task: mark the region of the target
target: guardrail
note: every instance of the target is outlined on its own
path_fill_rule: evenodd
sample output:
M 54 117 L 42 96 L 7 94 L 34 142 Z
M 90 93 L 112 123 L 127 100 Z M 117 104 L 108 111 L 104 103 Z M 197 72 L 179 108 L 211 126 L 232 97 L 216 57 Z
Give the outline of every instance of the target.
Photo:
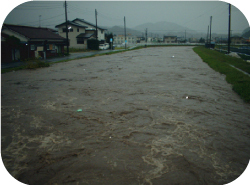
M 235 52 L 241 54 L 250 55 L 250 47 L 246 46 L 245 47 L 245 48 L 240 47 L 242 48 L 230 47 L 230 51 L 233 52 Z M 222 47 L 218 48 L 219 49 L 227 51 L 227 46 L 220 46 Z
M 132 44 L 130 43 L 126 45 L 127 48 L 135 47 L 140 46 L 152 46 L 156 45 L 159 46 L 157 45 L 162 46 L 201 46 L 205 44 L 203 43 L 140 43 Z M 119 48 L 123 47 L 125 48 L 125 45 L 119 44 L 114 44 L 115 46 Z

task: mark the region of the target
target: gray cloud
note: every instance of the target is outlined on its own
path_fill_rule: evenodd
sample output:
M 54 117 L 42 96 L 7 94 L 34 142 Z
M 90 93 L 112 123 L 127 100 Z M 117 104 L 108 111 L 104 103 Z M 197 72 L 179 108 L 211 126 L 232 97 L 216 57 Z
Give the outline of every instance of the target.
M 97 9 L 98 15 L 98 24 L 101 26 L 108 26 L 123 25 L 124 16 L 126 16 L 126 26 L 132 28 L 141 24 L 150 22 L 154 23 L 162 21 L 172 22 L 199 32 L 206 32 L 210 20 L 210 16 L 213 16 L 212 31 L 218 33 L 227 33 L 228 25 L 228 3 L 217 1 L 190 1 L 185 2 L 181 1 L 135 1 L 68 1 L 68 19 L 72 20 L 76 18 L 82 18 L 90 22 L 95 23 L 95 9 Z M 46 27 L 52 27 L 65 21 L 64 9 L 63 5 L 65 1 L 37 1 L 33 2 L 27 2 L 15 8 L 6 18 L 5 23 L 20 24 L 34 26 L 39 26 L 39 15 L 41 20 L 40 25 Z M 233 33 L 241 33 L 246 28 L 250 26 L 247 20 L 240 10 L 233 6 L 232 7 L 232 27 Z

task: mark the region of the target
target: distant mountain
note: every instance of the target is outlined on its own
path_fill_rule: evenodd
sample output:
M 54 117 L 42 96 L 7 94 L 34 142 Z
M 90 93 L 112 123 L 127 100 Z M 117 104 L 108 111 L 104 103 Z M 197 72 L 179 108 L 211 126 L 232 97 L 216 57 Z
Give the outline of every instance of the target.
M 162 22 L 152 23 L 147 23 L 139 25 L 133 28 L 133 29 L 138 30 L 145 30 L 145 28 L 151 29 L 149 30 L 153 32 L 158 31 L 164 31 L 162 32 L 171 31 L 180 31 L 191 30 L 187 28 L 179 25 L 175 23 L 163 21 Z
M 126 31 L 127 35 L 130 34 L 136 36 L 141 36 L 145 37 L 146 27 L 147 29 L 147 36 L 150 37 L 162 37 L 165 35 L 171 35 L 175 36 L 182 37 L 184 38 L 186 33 L 186 38 L 195 37 L 195 38 L 199 38 L 203 37 L 204 38 L 206 37 L 206 33 L 199 33 L 195 31 L 190 29 L 171 22 L 167 22 L 163 21 L 163 22 L 152 23 L 148 23 L 142 24 L 132 28 L 126 28 Z M 111 27 L 106 27 L 107 31 L 108 32 L 112 32 L 113 34 L 120 35 L 124 35 L 124 27 L 122 26 L 115 26 Z
M 242 37 L 249 38 L 250 36 L 250 27 L 246 28 L 242 33 Z
M 134 29 L 136 30 L 145 32 L 146 27 L 149 33 L 157 34 L 163 36 L 163 35 L 167 35 L 184 36 L 185 35 L 185 31 L 186 29 L 186 34 L 189 34 L 186 36 L 190 36 L 197 33 L 197 32 L 194 31 L 190 29 L 179 25 L 175 23 L 163 21 L 162 22 L 152 23 L 147 23 L 139 25 L 133 28 Z
M 107 29 L 107 32 L 111 32 L 116 35 L 124 35 L 124 27 L 120 26 L 112 26 L 114 27 L 109 27 L 105 28 Z M 141 36 L 142 34 L 141 32 L 133 29 L 127 28 L 126 27 L 126 32 L 127 36 L 129 34 L 137 36 Z

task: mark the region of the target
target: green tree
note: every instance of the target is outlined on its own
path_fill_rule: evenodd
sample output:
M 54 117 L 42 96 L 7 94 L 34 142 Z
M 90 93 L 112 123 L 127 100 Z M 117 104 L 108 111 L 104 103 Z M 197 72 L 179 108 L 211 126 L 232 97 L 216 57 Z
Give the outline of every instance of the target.
M 99 41 L 95 39 L 90 39 L 88 40 L 87 41 L 88 49 L 95 50 L 99 50 Z
M 205 43 L 205 39 L 201 37 L 199 41 L 199 43 Z
M 18 39 L 18 38 L 14 36 L 10 36 L 6 38 L 6 44 L 14 48 L 20 48 L 21 46 L 20 39 Z

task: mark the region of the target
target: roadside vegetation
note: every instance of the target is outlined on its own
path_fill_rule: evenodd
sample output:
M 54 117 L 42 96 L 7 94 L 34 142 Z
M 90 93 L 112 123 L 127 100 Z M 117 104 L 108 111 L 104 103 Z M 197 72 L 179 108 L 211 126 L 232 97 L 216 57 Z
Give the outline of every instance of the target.
M 88 52 L 93 50 L 86 49 L 76 48 L 69 48 L 69 53 L 83 52 Z
M 237 54 L 244 60 L 250 60 L 250 56 L 241 54 Z
M 1 70 L 2 75 L 4 73 L 5 73 L 9 72 L 14 71 L 25 69 L 33 69 L 45 67 L 49 67 L 50 65 L 49 63 L 42 61 L 41 61 L 38 59 L 35 59 L 31 60 L 26 60 L 24 61 L 24 65 L 22 66 L 12 68 L 2 69 Z
M 231 65 L 232 65 L 241 70 L 246 72 L 246 73 L 250 74 L 250 63 L 249 63 L 244 60 L 243 59 L 229 56 L 214 50 L 208 49 L 202 46 L 198 46 L 200 47 L 195 47 L 193 50 L 201 57 L 203 61 L 207 63 L 211 68 L 220 73 L 226 75 L 226 81 L 231 84 L 232 84 L 232 89 L 246 102 L 250 103 L 250 77 L 242 72 L 230 66 Z

